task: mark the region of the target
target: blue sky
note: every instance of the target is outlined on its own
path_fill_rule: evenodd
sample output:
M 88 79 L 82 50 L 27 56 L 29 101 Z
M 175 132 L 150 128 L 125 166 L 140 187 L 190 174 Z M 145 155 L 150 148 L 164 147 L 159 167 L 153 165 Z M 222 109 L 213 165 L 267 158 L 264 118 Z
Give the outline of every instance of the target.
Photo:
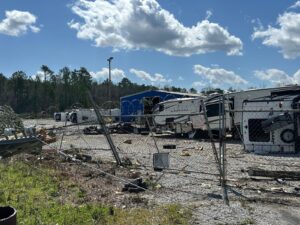
M 110 0 L 89 0 L 46 0 L 42 1 L 30 0 L 0 0 L 0 71 L 7 76 L 18 70 L 24 70 L 30 77 L 39 74 L 40 65 L 47 65 L 56 72 L 64 66 L 74 69 L 82 66 L 87 68 L 97 80 L 101 81 L 107 77 L 107 57 L 114 56 L 112 63 L 114 81 L 118 81 L 125 76 L 134 82 L 162 86 L 167 85 L 188 88 L 194 87 L 199 90 L 208 86 L 213 87 L 246 89 L 250 87 L 268 87 L 289 84 L 300 83 L 300 1 L 280 0 L 269 1 L 249 0 L 232 0 L 228 1 L 216 0 Z

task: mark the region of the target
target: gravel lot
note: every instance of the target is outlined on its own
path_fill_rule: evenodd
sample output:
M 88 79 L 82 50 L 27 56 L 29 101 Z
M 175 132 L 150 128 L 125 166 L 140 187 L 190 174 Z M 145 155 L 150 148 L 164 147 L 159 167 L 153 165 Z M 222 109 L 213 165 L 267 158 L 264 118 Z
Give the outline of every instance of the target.
M 193 217 L 190 224 L 300 224 L 300 181 L 266 179 L 251 179 L 245 171 L 249 167 L 258 167 L 271 170 L 287 170 L 300 171 L 300 154 L 290 155 L 262 156 L 244 152 L 241 143 L 226 143 L 227 155 L 227 166 L 230 206 L 226 206 L 222 199 L 222 191 L 218 179 L 218 173 L 212 152 L 211 142 L 202 140 L 176 139 L 170 136 L 159 136 L 154 138 L 150 135 L 126 134 L 112 134 L 112 138 L 119 150 L 120 157 L 129 157 L 134 165 L 134 170 L 140 172 L 144 178 L 151 176 L 155 184 L 159 184 L 161 188 L 144 192 L 141 196 L 156 204 L 180 203 L 193 211 Z M 75 126 L 64 130 L 64 137 L 62 141 L 62 149 L 81 148 L 87 149 L 85 153 L 90 154 L 95 159 L 99 159 L 103 161 L 114 161 L 104 135 L 82 135 L 82 127 Z M 169 152 L 170 160 L 170 169 L 162 172 L 154 171 L 152 167 L 152 154 L 157 152 L 155 140 L 160 152 Z M 25 124 L 49 128 L 62 126 L 64 123 L 56 123 L 52 120 L 24 120 Z M 51 147 L 59 148 L 61 142 L 62 130 L 56 130 L 58 141 L 45 147 L 45 151 Z M 175 144 L 177 149 L 163 149 L 164 144 Z M 121 187 L 123 183 L 117 181 L 116 185 Z M 123 143 L 127 140 L 131 140 L 131 144 Z

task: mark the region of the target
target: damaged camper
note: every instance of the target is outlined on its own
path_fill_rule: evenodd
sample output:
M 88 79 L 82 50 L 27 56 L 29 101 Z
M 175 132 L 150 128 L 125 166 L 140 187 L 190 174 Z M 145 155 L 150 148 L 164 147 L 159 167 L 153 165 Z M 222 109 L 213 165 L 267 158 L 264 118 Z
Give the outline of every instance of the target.
M 300 143 L 300 91 L 285 91 L 281 92 L 275 92 L 268 96 L 244 101 L 243 106 L 243 111 L 242 115 L 243 121 L 242 127 L 243 131 L 243 139 L 246 150 L 260 154 L 275 153 L 295 153 L 299 151 Z

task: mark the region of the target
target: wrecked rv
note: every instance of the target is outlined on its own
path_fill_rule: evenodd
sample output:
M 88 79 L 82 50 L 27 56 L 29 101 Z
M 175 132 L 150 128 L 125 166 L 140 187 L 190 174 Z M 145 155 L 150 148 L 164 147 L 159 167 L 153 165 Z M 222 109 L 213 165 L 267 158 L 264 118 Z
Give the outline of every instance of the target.
M 259 154 L 274 153 L 295 153 L 299 151 L 300 143 L 300 91 L 285 91 L 281 92 L 275 92 L 268 96 L 244 101 L 243 106 L 243 111 L 242 115 L 243 121 L 242 127 L 244 144 L 247 151 L 254 152 Z

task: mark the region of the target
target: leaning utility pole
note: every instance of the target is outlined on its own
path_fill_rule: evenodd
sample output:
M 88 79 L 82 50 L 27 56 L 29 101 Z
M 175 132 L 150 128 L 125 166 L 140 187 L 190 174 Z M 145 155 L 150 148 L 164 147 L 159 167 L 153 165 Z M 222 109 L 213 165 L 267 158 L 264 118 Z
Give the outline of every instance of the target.
M 112 150 L 113 155 L 116 161 L 117 165 L 122 165 L 122 164 L 121 160 L 117 151 L 117 149 L 110 135 L 108 128 L 107 128 L 104 120 L 98 108 L 98 107 L 95 102 L 90 91 L 87 92 L 90 100 L 92 104 L 96 114 L 98 122 L 100 126 L 103 130 L 105 136 L 107 140 L 111 150 Z

